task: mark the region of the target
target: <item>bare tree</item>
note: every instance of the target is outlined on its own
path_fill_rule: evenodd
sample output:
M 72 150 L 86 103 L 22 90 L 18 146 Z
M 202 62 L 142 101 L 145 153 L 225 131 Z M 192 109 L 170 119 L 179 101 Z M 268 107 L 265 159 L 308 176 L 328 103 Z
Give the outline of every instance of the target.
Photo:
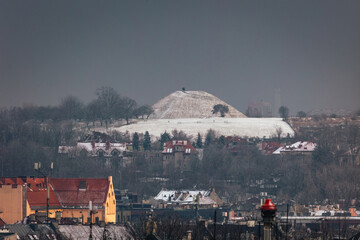
M 62 116 L 66 119 L 74 119 L 74 120 L 78 119 L 82 119 L 84 115 L 84 105 L 77 97 L 69 95 L 62 100 L 60 105 L 59 108 Z
M 133 117 L 134 115 L 134 110 L 136 109 L 137 105 L 136 101 L 128 97 L 123 97 L 125 98 L 122 98 L 120 103 L 122 111 L 122 116 L 126 119 L 126 123 L 129 124 L 129 119 Z
M 101 105 L 101 120 L 105 120 L 106 126 L 107 128 L 109 122 L 114 116 L 117 104 L 119 103 L 119 98 L 120 98 L 119 94 L 112 88 L 110 87 L 101 87 L 96 90 L 96 95 L 98 96 L 97 100 L 100 107 Z

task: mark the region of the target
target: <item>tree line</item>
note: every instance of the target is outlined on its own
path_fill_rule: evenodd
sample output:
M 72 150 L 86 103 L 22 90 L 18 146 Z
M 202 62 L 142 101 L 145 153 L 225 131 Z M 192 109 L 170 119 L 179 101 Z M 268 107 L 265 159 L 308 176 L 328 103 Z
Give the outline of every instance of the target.
M 0 118 L 6 120 L 19 121 L 24 122 L 30 120 L 34 120 L 42 122 L 51 119 L 52 121 L 73 120 L 84 121 L 88 124 L 91 123 L 95 124 L 96 121 L 100 121 L 101 126 L 104 122 L 107 127 L 110 122 L 117 120 L 125 120 L 128 125 L 131 118 L 147 118 L 154 112 L 150 105 L 140 105 L 133 99 L 126 96 L 121 96 L 113 87 L 100 87 L 95 92 L 96 98 L 85 105 L 79 98 L 70 95 L 66 97 L 56 106 L 40 106 L 28 105 L 21 107 L 11 107 L 0 110 Z

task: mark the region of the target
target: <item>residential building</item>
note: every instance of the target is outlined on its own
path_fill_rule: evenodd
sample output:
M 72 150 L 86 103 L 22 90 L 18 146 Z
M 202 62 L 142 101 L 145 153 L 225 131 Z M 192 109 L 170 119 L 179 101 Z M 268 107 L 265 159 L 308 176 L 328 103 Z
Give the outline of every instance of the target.
M 271 142 L 262 141 L 261 143 L 257 144 L 258 148 L 262 153 L 262 154 L 267 155 L 271 155 L 275 151 L 281 147 L 281 144 L 278 142 Z
M 360 164 L 360 145 L 353 148 L 352 148 L 347 151 L 340 157 L 339 161 L 341 165 L 345 165 L 346 164 L 359 166 Z
M 8 225 L 22 220 L 26 217 L 32 214 L 45 213 L 47 208 L 47 187 L 49 187 L 49 218 L 68 218 L 75 219 L 79 222 L 85 223 L 89 221 L 88 216 L 89 202 L 92 201 L 93 207 L 98 208 L 97 212 L 93 216 L 92 222 L 99 221 L 116 223 L 116 202 L 111 175 L 107 178 L 68 179 L 60 178 L 51 178 L 48 185 L 45 178 L 0 178 L 0 216 Z
M 311 155 L 313 151 L 314 151 L 316 147 L 316 143 L 311 142 L 307 141 L 299 141 L 295 143 L 290 145 L 285 145 L 281 147 L 280 147 L 271 154 L 277 154 L 284 155 L 284 154 L 288 155 L 292 154 L 293 155 L 302 154 Z
M 169 167 L 183 171 L 190 170 L 190 160 L 192 156 L 196 156 L 197 152 L 195 148 L 193 147 L 189 141 L 185 140 L 172 140 L 174 141 L 169 141 L 165 143 L 164 144 L 164 150 L 162 151 L 163 159 L 163 168 L 167 173 Z
M 223 202 L 216 193 L 214 188 L 208 190 L 161 190 L 153 199 L 157 201 L 160 208 L 172 207 L 189 208 L 196 205 L 203 208 L 208 208 L 217 207 L 223 204 Z
M 58 149 L 58 153 L 62 154 L 66 154 L 70 157 L 78 156 L 91 157 L 98 157 L 102 158 L 103 157 L 107 158 L 112 157 L 122 157 L 124 152 L 126 151 L 126 143 L 114 143 L 110 142 L 102 143 L 103 142 L 98 143 L 94 141 L 90 142 L 78 142 L 77 141 L 76 146 L 59 146 Z

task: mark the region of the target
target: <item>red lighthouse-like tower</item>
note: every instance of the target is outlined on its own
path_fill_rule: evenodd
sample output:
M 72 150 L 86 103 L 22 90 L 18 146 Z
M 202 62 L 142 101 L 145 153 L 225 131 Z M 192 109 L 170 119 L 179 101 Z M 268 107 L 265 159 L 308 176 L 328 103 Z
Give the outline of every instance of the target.
M 266 199 L 264 204 L 261 207 L 261 213 L 263 218 L 264 226 L 264 240 L 271 240 L 273 235 L 272 231 L 273 227 L 273 223 L 275 220 L 277 208 L 276 207 L 273 203 L 271 199 Z

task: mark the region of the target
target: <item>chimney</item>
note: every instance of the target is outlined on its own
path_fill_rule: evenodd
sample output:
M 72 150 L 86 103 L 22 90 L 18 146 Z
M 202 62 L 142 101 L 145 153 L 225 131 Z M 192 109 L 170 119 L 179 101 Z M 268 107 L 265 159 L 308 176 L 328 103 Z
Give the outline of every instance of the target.
M 187 240 L 191 240 L 192 238 L 192 232 L 193 231 L 189 230 L 187 232 Z

